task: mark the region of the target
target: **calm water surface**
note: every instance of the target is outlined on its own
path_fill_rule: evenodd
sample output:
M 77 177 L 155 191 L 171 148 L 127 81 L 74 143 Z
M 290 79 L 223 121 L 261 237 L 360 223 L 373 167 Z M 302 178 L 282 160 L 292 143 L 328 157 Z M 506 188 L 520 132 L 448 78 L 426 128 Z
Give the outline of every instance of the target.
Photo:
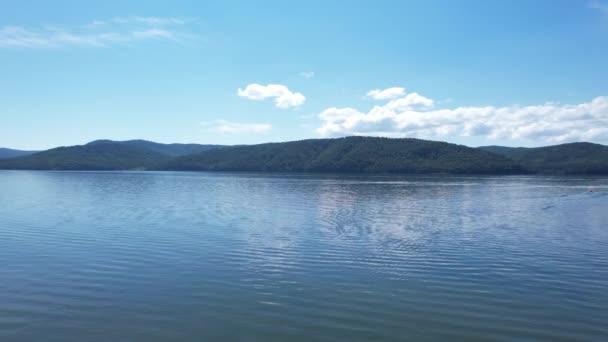
M 0 341 L 280 341 L 513 340 L 608 340 L 608 178 L 391 176 L 323 176 L 203 173 L 69 172 L 0 172 Z

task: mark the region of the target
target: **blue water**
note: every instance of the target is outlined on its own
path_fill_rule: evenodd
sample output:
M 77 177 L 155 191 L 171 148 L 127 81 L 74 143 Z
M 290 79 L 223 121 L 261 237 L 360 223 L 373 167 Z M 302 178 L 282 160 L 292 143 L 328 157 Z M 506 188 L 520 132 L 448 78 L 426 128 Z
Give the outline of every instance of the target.
M 608 340 L 608 178 L 552 177 L 340 176 L 215 173 L 75 172 L 22 172 L 0 171 L 0 341 L 342 341 L 451 340 Z

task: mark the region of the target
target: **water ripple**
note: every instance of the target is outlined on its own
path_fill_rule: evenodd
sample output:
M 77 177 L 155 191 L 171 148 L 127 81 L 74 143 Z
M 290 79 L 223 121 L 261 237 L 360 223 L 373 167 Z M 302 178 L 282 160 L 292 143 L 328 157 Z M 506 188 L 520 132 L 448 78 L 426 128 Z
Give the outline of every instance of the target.
M 563 177 L 332 176 L 207 173 L 74 172 L 0 172 L 0 314 L 0 341 L 267 340 L 338 341 L 375 340 L 608 340 L 608 218 L 608 179 Z

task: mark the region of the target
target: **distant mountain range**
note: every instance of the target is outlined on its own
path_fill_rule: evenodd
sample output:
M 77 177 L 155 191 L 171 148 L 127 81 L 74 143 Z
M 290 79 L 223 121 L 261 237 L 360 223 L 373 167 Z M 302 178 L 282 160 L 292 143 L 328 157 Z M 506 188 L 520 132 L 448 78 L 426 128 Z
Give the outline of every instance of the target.
M 441 173 L 508 174 L 521 172 L 519 166 L 507 158 L 490 152 L 455 144 L 414 139 L 397 139 L 366 137 L 349 137 L 336 139 L 316 139 L 279 143 L 271 143 L 256 145 L 230 147 L 179 157 L 162 164 L 160 168 L 164 170 L 205 170 L 293 172 L 343 172 L 366 173 Z
M 497 146 L 488 146 L 480 147 L 480 149 L 504 156 L 515 161 L 523 167 L 525 172 L 530 173 L 577 174 L 608 174 L 608 146 L 583 142 L 543 147 L 533 148 L 526 148 L 520 147 L 516 148 Z
M 515 148 L 499 146 L 487 146 L 476 148 L 442 142 L 406 138 L 402 139 L 367 137 L 347 137 L 334 139 L 314 139 L 279 143 L 233 146 L 188 144 L 163 144 L 142 140 L 119 141 L 99 140 L 83 145 L 56 148 L 39 152 L 34 152 L 0 149 L 0 169 L 57 170 L 143 170 L 298 172 L 365 173 L 419 173 L 478 174 L 589 174 L 608 175 L 608 146 L 589 143 L 574 143 L 536 148 Z M 2 151 L 16 151 L 11 155 Z
M 110 144 L 118 144 L 155 152 L 168 156 L 176 157 L 205 151 L 225 146 L 219 145 L 184 144 L 175 143 L 169 144 L 158 143 L 145 140 L 111 141 L 113 140 L 96 140 L 84 146 L 88 146 Z
M 15 158 L 0 159 L 0 169 L 58 170 L 143 170 L 158 167 L 176 157 L 222 147 L 218 145 L 178 144 L 164 144 L 141 140 L 118 141 L 104 140 L 97 140 L 84 145 L 55 148 Z
M 39 151 L 30 151 L 18 150 L 6 148 L 0 148 L 0 159 L 11 158 L 29 155 L 37 152 Z

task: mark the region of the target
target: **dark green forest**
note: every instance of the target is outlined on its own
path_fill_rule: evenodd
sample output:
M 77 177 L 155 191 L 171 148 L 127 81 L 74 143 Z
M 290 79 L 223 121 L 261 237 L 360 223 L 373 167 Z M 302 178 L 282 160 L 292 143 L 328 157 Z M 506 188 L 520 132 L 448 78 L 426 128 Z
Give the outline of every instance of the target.
M 347 137 L 332 139 L 314 139 L 279 143 L 233 146 L 187 144 L 163 144 L 142 140 L 119 141 L 99 140 L 83 145 L 56 148 L 31 154 L 0 159 L 0 169 L 59 170 L 147 170 L 291 172 L 364 173 L 411 173 L 482 174 L 608 174 L 608 146 L 589 143 L 574 143 L 535 148 L 517 148 L 498 146 L 488 146 L 476 148 L 442 142 L 405 138 L 401 139 L 366 137 Z
M 480 147 L 480 149 L 505 156 L 519 163 L 527 173 L 555 174 L 608 174 L 608 146 L 597 144 L 582 142 L 534 148 L 514 148 L 498 146 L 492 146 Z
M 0 159 L 11 158 L 29 155 L 38 152 L 36 151 L 28 151 L 20 150 L 5 148 L 0 148 Z
M 217 148 L 224 147 L 221 145 L 213 145 L 191 144 L 178 144 L 180 143 L 165 144 L 144 140 L 113 141 L 109 140 L 97 140 L 87 144 L 87 145 L 118 144 L 125 145 L 150 151 L 173 157 L 186 155 L 205 151 Z
M 174 157 L 221 147 L 217 145 L 177 144 L 163 144 L 142 140 L 119 141 L 97 140 L 84 145 L 65 147 L 60 147 L 21 157 L 0 160 L 0 168 L 6 169 L 55 170 L 145 170 L 160 165 Z
M 257 145 L 230 147 L 176 158 L 164 164 L 160 169 L 167 170 L 248 171 L 296 172 L 338 172 L 361 173 L 431 173 L 480 174 L 511 174 L 520 172 L 520 168 L 509 159 L 492 153 L 460 145 L 415 139 L 398 139 L 363 137 L 346 137 L 348 138 L 306 140 L 283 143 L 270 143 Z
M 152 151 L 119 144 L 97 144 L 93 145 L 89 145 L 66 147 L 60 147 L 27 156 L 0 160 L 0 168 L 9 169 L 52 170 L 122 170 L 145 169 L 170 158 L 170 157 L 157 152 Z

